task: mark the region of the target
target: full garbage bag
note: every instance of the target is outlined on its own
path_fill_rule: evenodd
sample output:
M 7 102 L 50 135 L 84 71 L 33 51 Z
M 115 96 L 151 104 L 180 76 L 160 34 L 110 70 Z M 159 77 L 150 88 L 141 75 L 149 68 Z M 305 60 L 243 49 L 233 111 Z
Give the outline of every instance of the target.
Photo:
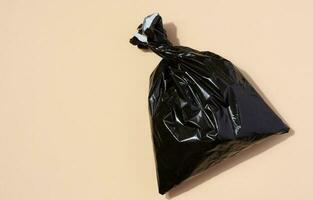
M 185 46 L 174 46 L 168 39 L 159 14 L 155 13 L 146 17 L 137 29 L 137 33 L 130 39 L 131 44 L 143 49 L 149 49 L 163 58 L 150 76 L 150 86 L 148 98 L 155 157 L 159 190 L 159 194 L 164 194 L 176 185 L 189 178 L 199 174 L 207 169 L 247 148 L 260 140 L 275 134 L 280 134 L 288 132 L 289 128 L 265 102 L 243 75 L 231 62 L 220 56 L 208 51 L 199 51 Z

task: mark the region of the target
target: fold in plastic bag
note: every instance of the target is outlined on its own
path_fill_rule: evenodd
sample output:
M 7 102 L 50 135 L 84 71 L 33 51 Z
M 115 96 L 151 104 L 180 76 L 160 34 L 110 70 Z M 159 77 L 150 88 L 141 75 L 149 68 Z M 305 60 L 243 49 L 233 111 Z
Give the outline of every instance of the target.
M 162 20 L 158 14 L 152 14 L 144 19 L 143 23 L 138 27 L 138 31 L 130 41 L 134 45 L 144 49 L 149 49 L 163 58 L 150 77 L 149 107 L 155 156 L 156 160 L 159 193 L 163 194 L 186 179 L 198 174 L 212 166 L 250 146 L 259 140 L 275 134 L 280 134 L 288 132 L 289 128 L 271 109 L 238 70 L 231 62 L 211 52 L 204 52 L 181 46 L 173 46 L 167 38 L 166 32 L 163 27 Z

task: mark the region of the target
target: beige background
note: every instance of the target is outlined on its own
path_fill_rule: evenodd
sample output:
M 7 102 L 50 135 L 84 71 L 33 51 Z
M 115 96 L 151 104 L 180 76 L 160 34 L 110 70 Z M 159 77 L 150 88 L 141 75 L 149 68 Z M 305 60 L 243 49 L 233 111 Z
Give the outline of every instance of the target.
M 199 1 L 164 0 L 160 1 L 68 0 L 0 0 L 0 200 L 112 200 L 151 200 L 170 198 L 179 200 L 226 199 L 240 200 L 313 199 L 312 115 L 313 57 L 313 2 L 309 0 L 267 0 L 259 1 L 243 0 L 231 1 L 221 0 Z M 291 136 L 277 137 L 214 168 L 192 182 L 187 182 L 166 196 L 158 195 L 147 105 L 148 77 L 160 60 L 155 54 L 142 52 L 129 44 L 129 39 L 145 16 L 158 10 L 163 18 L 172 41 L 201 50 L 210 50 L 231 60 L 242 70 L 250 76 L 266 98 L 293 129 Z

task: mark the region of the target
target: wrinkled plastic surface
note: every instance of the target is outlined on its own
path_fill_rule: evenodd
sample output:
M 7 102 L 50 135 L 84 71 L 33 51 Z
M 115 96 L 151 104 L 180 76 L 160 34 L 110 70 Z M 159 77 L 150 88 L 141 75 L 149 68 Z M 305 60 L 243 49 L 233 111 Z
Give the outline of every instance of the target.
M 250 146 L 259 140 L 275 134 L 280 134 L 288 132 L 289 128 L 271 109 L 232 63 L 216 54 L 209 52 L 204 52 L 181 46 L 173 46 L 167 38 L 166 32 L 163 27 L 162 20 L 158 14 L 153 14 L 145 18 L 144 22 L 138 27 L 138 31 L 130 41 L 134 45 L 144 49 L 149 49 L 163 58 L 150 77 L 149 107 L 154 148 L 157 170 L 159 193 L 163 194 L 184 180 L 202 172 L 212 166 Z

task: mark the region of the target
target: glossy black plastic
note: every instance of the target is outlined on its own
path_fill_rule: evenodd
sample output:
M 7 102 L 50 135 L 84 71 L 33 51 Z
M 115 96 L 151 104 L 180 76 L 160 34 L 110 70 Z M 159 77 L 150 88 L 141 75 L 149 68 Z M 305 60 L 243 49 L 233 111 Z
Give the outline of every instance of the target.
M 149 49 L 163 58 L 150 77 L 149 107 L 155 156 L 156 160 L 159 192 L 163 194 L 184 180 L 200 173 L 212 166 L 250 146 L 259 140 L 269 136 L 288 132 L 289 128 L 270 108 L 234 65 L 229 61 L 211 52 L 204 52 L 181 46 L 173 46 L 167 38 L 166 32 L 163 27 L 162 20 L 158 14 L 153 14 L 145 18 L 144 22 L 138 27 L 138 31 L 130 42 L 140 48 Z

